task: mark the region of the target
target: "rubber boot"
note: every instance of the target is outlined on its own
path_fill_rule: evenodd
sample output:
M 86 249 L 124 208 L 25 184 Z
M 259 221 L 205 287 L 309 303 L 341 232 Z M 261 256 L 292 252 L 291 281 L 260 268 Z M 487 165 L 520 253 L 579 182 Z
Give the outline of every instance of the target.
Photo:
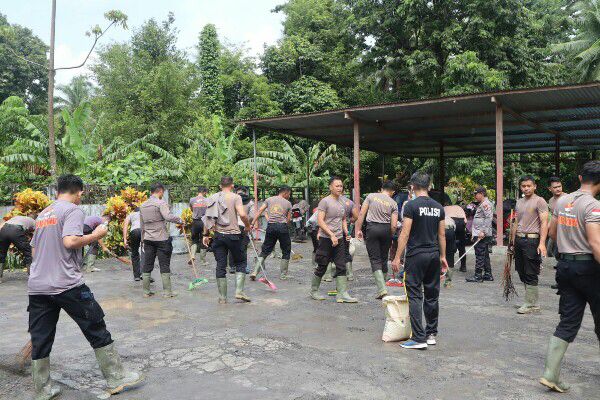
M 518 314 L 527 314 L 539 311 L 541 309 L 537 306 L 538 294 L 538 286 L 525 285 L 525 302 L 517 311 Z
M 446 274 L 443 287 L 448 288 L 452 287 L 453 268 L 448 268 Z
M 94 350 L 96 357 L 102 373 L 107 382 L 107 390 L 111 395 L 119 393 L 129 387 L 134 386 L 140 383 L 144 380 L 144 376 L 139 372 L 126 370 L 123 366 L 119 355 L 114 346 L 114 342 L 108 345 Z
M 357 299 L 350 296 L 347 290 L 347 276 L 338 276 L 334 279 L 336 279 L 336 290 L 337 288 L 336 302 L 341 303 L 357 303 L 358 301 Z
M 49 400 L 54 398 L 60 394 L 61 390 L 59 386 L 54 384 L 54 383 L 50 378 L 50 364 L 49 357 L 36 360 L 32 360 L 32 375 L 34 386 L 35 395 L 34 400 Z
M 288 274 L 289 264 L 290 260 L 283 259 L 281 260 L 280 271 L 280 279 L 283 280 L 287 280 L 288 278 Z
M 323 277 L 322 280 L 326 282 L 331 282 L 332 280 L 332 275 L 333 267 L 334 269 L 333 263 L 329 263 L 327 268 L 326 272 Z
M 0 283 L 4 282 L 3 281 L 3 276 L 4 264 L 2 263 L 0 263 Z
M 478 283 L 483 282 L 482 270 L 476 270 L 474 275 L 472 277 L 468 277 L 464 280 L 466 280 L 466 282 L 471 282 Z
M 236 291 L 235 298 L 244 302 L 249 302 L 251 301 L 249 297 L 244 293 L 244 290 L 246 274 L 243 272 L 237 272 L 236 275 Z
M 194 262 L 196 258 L 197 246 L 198 248 L 197 244 L 192 244 L 190 247 L 190 252 L 191 260 L 187 263 L 191 265 L 192 259 Z
M 200 249 L 199 252 L 200 256 L 199 257 L 201 263 L 204 267 L 207 263 L 206 260 L 207 250 L 205 249 Z
M 171 273 L 161 273 L 161 276 L 163 288 L 163 297 L 168 298 L 176 297 L 177 295 L 178 294 L 172 292 Z
M 348 281 L 354 281 L 353 269 L 353 265 L 352 262 L 347 262 L 346 265 L 346 275 L 348 279 Z
M 153 293 L 150 288 L 151 280 L 151 274 L 149 273 L 142 273 L 143 285 L 143 293 L 144 297 L 149 297 L 154 295 L 154 291 Z
M 227 279 L 225 278 L 217 278 L 217 283 L 219 295 L 219 304 L 223 304 L 227 303 Z
M 377 270 L 373 272 L 374 279 L 378 289 L 378 292 L 375 298 L 378 299 L 382 299 L 383 297 L 388 295 L 388 292 L 386 288 L 385 283 L 384 275 L 382 271 L 383 270 Z
M 310 297 L 314 300 L 316 300 L 321 301 L 326 299 L 327 298 L 319 294 L 319 289 L 321 282 L 322 278 L 317 276 L 313 274 L 312 277 L 311 286 Z
M 311 266 L 312 268 L 316 268 L 317 266 L 316 258 L 316 254 L 313 253 L 311 260 Z
M 552 390 L 563 393 L 569 389 L 570 386 L 560 381 L 560 369 L 563 357 L 568 347 L 569 343 L 557 337 L 552 336 L 549 343 L 544 372 L 543 376 L 539 382 Z
M 99 269 L 94 267 L 97 256 L 93 254 L 88 254 L 85 258 L 83 265 L 84 268 L 84 272 L 89 272 L 87 273 L 93 272 L 97 272 L 102 271 Z
M 253 281 L 257 280 L 256 279 L 256 277 L 261 269 L 261 268 L 264 269 L 265 261 L 265 257 L 258 257 L 258 259 L 256 260 L 253 272 L 250 275 L 250 279 Z

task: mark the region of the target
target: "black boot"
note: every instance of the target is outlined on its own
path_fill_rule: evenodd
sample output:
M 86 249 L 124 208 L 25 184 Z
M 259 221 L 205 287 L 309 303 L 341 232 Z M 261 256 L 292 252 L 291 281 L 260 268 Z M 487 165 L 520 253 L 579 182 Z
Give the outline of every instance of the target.
M 466 266 L 467 265 L 461 265 L 461 267 L 459 269 L 460 272 L 465 272 L 467 271 Z
M 471 282 L 478 283 L 483 282 L 484 279 L 481 273 L 481 271 L 476 271 L 474 275 L 466 278 L 466 282 Z
M 494 281 L 494 279 L 491 273 L 485 273 L 483 277 L 483 281 Z

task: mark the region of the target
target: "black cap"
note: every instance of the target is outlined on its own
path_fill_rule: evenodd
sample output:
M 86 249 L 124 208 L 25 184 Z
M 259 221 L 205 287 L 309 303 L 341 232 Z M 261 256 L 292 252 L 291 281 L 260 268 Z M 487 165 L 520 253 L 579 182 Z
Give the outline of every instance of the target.
M 480 186 L 476 188 L 473 193 L 474 194 L 482 193 L 485 196 L 487 194 L 487 190 L 484 187 Z

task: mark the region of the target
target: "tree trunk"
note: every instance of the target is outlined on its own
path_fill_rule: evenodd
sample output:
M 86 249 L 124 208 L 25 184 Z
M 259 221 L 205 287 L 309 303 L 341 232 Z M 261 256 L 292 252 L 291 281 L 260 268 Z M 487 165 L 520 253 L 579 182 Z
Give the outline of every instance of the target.
M 54 93 L 54 79 L 55 75 L 54 64 L 55 34 L 56 1 L 56 0 L 52 0 L 51 28 L 50 37 L 49 62 L 48 71 L 48 132 L 49 158 L 52 178 L 56 178 L 57 174 L 57 160 L 55 142 L 53 97 Z

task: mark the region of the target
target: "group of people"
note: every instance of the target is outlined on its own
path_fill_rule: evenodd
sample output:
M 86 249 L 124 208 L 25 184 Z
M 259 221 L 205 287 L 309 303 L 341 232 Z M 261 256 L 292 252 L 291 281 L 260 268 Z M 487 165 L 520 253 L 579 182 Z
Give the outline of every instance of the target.
M 400 207 L 393 197 L 396 189 L 392 182 L 383 182 L 380 192 L 368 194 L 361 206 L 344 196 L 343 179 L 333 176 L 329 182 L 329 195 L 321 199 L 309 223 L 315 247 L 309 297 L 319 302 L 326 299 L 319 291 L 323 279 L 330 272 L 336 283 L 336 303 L 355 303 L 359 300 L 349 295 L 348 282 L 352 276 L 352 240 L 364 240 L 377 290 L 375 297 L 380 300 L 387 295 L 386 278 L 390 266 L 395 274 L 402 273 L 409 305 L 412 337 L 400 345 L 408 349 L 424 349 L 437 343 L 441 276 L 450 280 L 456 249 L 464 260 L 466 215 L 455 206 L 443 206 L 427 194 L 432 180 L 427 173 L 417 172 L 411 175 L 409 197 Z M 32 344 L 32 372 L 37 399 L 50 399 L 60 392 L 50 379 L 49 359 L 60 311 L 64 310 L 78 325 L 94 350 L 111 394 L 142 382 L 143 375 L 123 367 L 104 319 L 104 313 L 82 278 L 83 248 L 95 244 L 102 246 L 102 239 L 108 232 L 106 219 L 86 218 L 80 206 L 84 183 L 76 175 L 63 175 L 57 181 L 58 198 L 37 216 L 13 217 L 0 228 L 0 265 L 4 263 L 10 242 L 22 252 L 26 265 L 31 266 L 28 284 L 29 304 L 29 328 Z M 173 297 L 170 264 L 173 248 L 167 222 L 183 225 L 184 234 L 191 228 L 191 263 L 198 252 L 203 263 L 210 249 L 215 259 L 219 303 L 227 303 L 227 268 L 234 268 L 236 282 L 235 299 L 241 302 L 251 302 L 244 290 L 248 267 L 246 249 L 261 216 L 267 219 L 264 242 L 249 278 L 255 280 L 278 241 L 282 251 L 280 279 L 287 280 L 292 249 L 288 225 L 291 218 L 290 188 L 285 186 L 259 206 L 252 203 L 243 188 L 235 187 L 232 177 L 222 177 L 219 192 L 209 196 L 206 187 L 200 187 L 197 196 L 189 200 L 193 222 L 187 227 L 179 216 L 173 215 L 163 197 L 166 189 L 160 183 L 152 184 L 150 197 L 127 217 L 123 229 L 124 241 L 131 251 L 134 279 L 143 281 L 143 297 L 153 296 L 151 273 L 158 258 L 164 297 Z M 542 384 L 558 392 L 568 388 L 559 378 L 560 364 L 569 343 L 573 341 L 581 324 L 586 304 L 590 306 L 600 340 L 600 203 L 595 198 L 600 192 L 600 161 L 593 161 L 584 165 L 580 175 L 581 189 L 569 195 L 561 192 L 554 177 L 549 184 L 554 197 L 550 200 L 551 218 L 545 201 L 535 194 L 536 187 L 534 177 L 524 175 L 519 182 L 523 197 L 517 201 L 513 251 L 518 275 L 526 288 L 525 303 L 518 311 L 521 315 L 539 311 L 537 289 L 542 257 L 546 256 L 546 238 L 550 237 L 552 250 L 558 261 L 556 279 L 560 296 L 560 322 L 550 342 Z M 492 224 L 493 206 L 481 186 L 474 194 L 479 204 L 474 217 L 471 233 L 475 249 L 475 273 L 467 282 L 493 281 L 489 250 L 493 237 Z M 33 235 L 29 244 L 28 233 Z

